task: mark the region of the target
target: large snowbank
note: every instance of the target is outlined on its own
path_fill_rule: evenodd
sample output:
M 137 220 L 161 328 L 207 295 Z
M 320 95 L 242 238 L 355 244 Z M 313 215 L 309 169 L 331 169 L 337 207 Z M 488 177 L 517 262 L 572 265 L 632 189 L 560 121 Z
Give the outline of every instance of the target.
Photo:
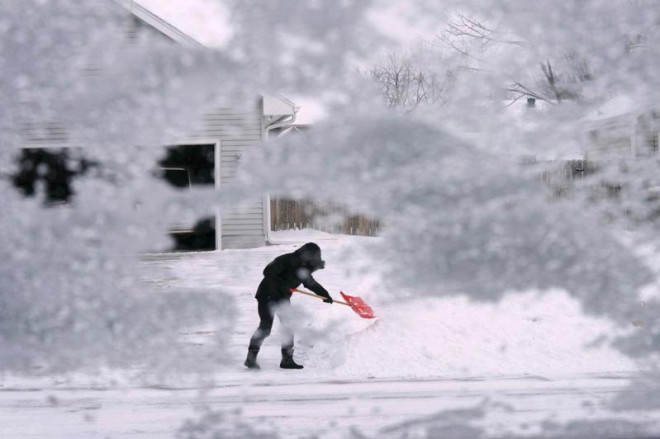
M 606 344 L 612 327 L 608 322 L 587 317 L 580 311 L 579 303 L 564 293 L 556 292 L 544 294 L 529 292 L 523 295 L 507 296 L 498 305 L 470 303 L 465 299 L 424 299 L 403 304 L 384 307 L 379 310 L 380 319 L 372 325 L 339 339 L 332 337 L 335 344 L 327 352 L 311 358 L 313 364 L 336 364 L 336 374 L 349 375 L 426 377 L 459 376 L 530 375 L 552 376 L 570 374 L 636 370 L 635 363 Z

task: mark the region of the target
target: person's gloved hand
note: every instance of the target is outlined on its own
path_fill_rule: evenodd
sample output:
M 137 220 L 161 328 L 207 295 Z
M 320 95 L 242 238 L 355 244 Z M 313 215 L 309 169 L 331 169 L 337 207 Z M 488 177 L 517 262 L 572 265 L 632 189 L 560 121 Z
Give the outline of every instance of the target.
M 323 299 L 323 301 L 326 303 L 332 304 L 333 303 L 333 299 L 330 297 L 328 297 Z

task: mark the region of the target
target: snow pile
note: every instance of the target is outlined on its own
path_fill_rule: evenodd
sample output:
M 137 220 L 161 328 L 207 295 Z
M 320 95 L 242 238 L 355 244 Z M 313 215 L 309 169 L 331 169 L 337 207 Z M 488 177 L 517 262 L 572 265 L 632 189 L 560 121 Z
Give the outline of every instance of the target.
M 607 336 L 613 329 L 610 322 L 587 317 L 580 311 L 579 303 L 564 293 L 556 291 L 547 294 L 531 293 L 507 296 L 498 304 L 471 303 L 463 298 L 441 299 L 426 299 L 378 308 L 379 319 L 368 327 L 334 341 L 335 345 L 311 360 L 319 365 L 335 360 L 335 374 L 378 377 L 397 376 L 421 378 L 430 377 L 502 375 L 557 375 L 612 371 L 628 371 L 637 369 L 633 361 L 606 345 Z

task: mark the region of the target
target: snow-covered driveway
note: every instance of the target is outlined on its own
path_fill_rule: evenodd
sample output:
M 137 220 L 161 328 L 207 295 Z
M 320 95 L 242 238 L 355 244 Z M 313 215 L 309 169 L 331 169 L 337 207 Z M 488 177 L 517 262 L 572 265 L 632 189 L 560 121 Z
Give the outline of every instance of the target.
M 647 413 L 613 413 L 607 406 L 612 399 L 632 390 L 626 386 L 638 372 L 633 362 L 597 340 L 610 329 L 608 322 L 583 316 L 576 302 L 563 293 L 511 295 L 498 304 L 477 304 L 458 298 L 421 298 L 398 304 L 388 299 L 384 286 L 379 286 L 367 269 L 360 248 L 369 238 L 339 238 L 324 234 L 299 232 L 279 235 L 281 244 L 260 249 L 179 255 L 154 255 L 145 259 L 145 281 L 165 289 L 211 290 L 234 298 L 234 323 L 224 337 L 227 343 L 227 363 L 214 366 L 215 372 L 201 378 L 182 376 L 138 382 L 125 379 L 125 375 L 83 376 L 29 378 L 6 377 L 0 386 L 0 438 L 170 438 L 178 431 L 181 438 L 249 437 L 276 432 L 281 437 L 347 437 L 352 430 L 371 438 L 397 437 L 420 432 L 486 428 L 509 438 L 512 433 L 536 433 L 541 422 L 624 418 L 643 422 L 655 420 Z M 376 322 L 361 319 L 345 308 L 302 297 L 293 297 L 299 318 L 296 358 L 306 365 L 303 371 L 279 370 L 278 322 L 258 357 L 263 370 L 255 373 L 242 368 L 249 337 L 258 323 L 254 293 L 265 263 L 311 239 L 319 243 L 328 267 L 314 276 L 335 295 L 341 288 L 364 297 L 380 317 Z M 218 327 L 210 321 L 181 336 L 181 341 L 205 349 L 217 349 L 213 339 Z

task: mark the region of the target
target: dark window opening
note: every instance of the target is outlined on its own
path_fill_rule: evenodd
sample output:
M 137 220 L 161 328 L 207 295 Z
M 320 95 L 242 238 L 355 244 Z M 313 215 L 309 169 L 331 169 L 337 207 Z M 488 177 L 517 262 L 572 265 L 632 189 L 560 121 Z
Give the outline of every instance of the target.
M 178 145 L 167 147 L 166 156 L 159 162 L 160 176 L 172 186 L 182 189 L 187 189 L 197 185 L 215 185 L 215 145 L 211 144 L 203 145 Z M 175 227 L 170 227 L 169 235 L 173 243 L 171 251 L 195 251 L 216 250 L 215 217 L 206 217 L 198 220 L 193 224 L 179 225 Z
M 83 157 L 80 150 L 71 148 L 63 149 L 22 149 L 20 155 L 16 161 L 18 169 L 14 174 L 10 175 L 11 181 L 18 190 L 28 197 L 37 195 L 37 188 L 41 185 L 44 190 L 44 202 L 48 205 L 59 205 L 69 203 L 75 194 L 72 185 L 74 178 L 85 174 L 95 164 Z
M 185 168 L 162 168 L 162 175 L 165 180 L 172 185 L 178 188 L 190 188 L 192 185 L 189 171 Z
M 171 169 L 176 170 L 186 170 L 189 175 L 190 185 L 212 185 L 215 183 L 214 172 L 215 154 L 215 145 L 177 145 L 168 147 L 166 157 L 159 162 L 160 167 L 165 170 Z M 163 177 L 171 184 L 177 187 L 182 187 L 177 184 L 181 180 L 173 173 L 164 172 Z
M 215 221 L 215 217 L 210 217 L 199 220 L 191 229 L 182 231 L 170 230 L 170 236 L 174 242 L 172 251 L 211 251 L 216 249 L 216 242 Z

